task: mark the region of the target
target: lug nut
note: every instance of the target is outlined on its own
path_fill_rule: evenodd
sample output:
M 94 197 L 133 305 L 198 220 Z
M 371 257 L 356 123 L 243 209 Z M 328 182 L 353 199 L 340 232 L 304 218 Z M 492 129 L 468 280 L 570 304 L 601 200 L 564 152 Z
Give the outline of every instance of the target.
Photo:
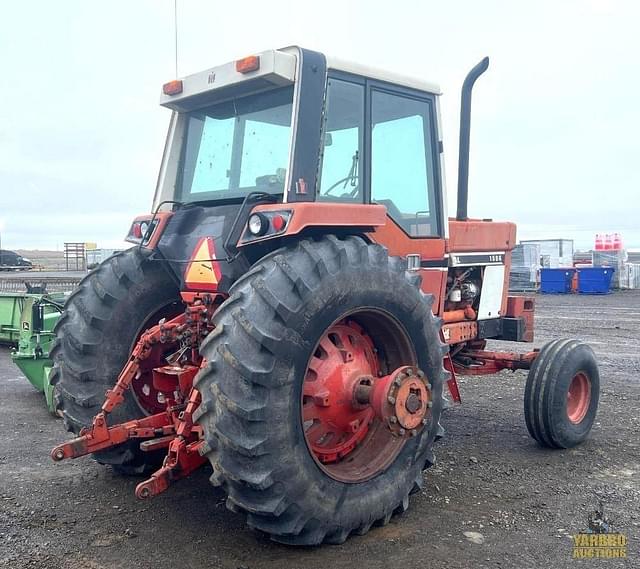
M 399 386 L 400 386 L 402 382 L 401 381 L 399 377 L 396 377 L 393 383 L 394 385 Z
M 395 397 L 394 397 L 390 395 L 388 398 L 388 402 L 393 405 L 396 401 Z
M 410 432 L 410 434 L 413 438 L 414 437 L 417 435 L 417 431 L 416 429 L 412 429 Z
M 405 429 L 404 428 L 400 428 L 398 432 L 400 436 L 404 436 L 406 433 Z
M 433 402 L 431 401 L 430 401 L 427 403 L 427 407 L 430 408 L 434 407 L 433 406 Z
M 399 421 L 398 420 L 396 416 L 393 416 L 389 417 L 389 423 L 391 424 L 395 424 Z
M 432 385 L 431 383 L 427 383 L 426 386 L 428 390 L 432 390 Z
M 406 372 L 407 375 L 409 376 L 413 375 L 413 370 L 412 368 L 408 368 Z
M 427 418 L 423 418 L 422 420 L 422 424 L 425 425 L 428 423 L 428 419 Z
M 422 370 L 418 370 L 417 373 L 417 374 L 419 378 L 423 378 L 425 374 L 424 373 Z

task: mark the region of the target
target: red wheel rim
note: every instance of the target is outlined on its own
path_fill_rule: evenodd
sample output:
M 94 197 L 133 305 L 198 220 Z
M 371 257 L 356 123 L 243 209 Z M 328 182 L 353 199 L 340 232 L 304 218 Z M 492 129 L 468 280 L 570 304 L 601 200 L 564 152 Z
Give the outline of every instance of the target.
M 591 383 L 587 375 L 583 372 L 579 372 L 572 378 L 567 395 L 567 414 L 571 423 L 578 424 L 583 420 L 587 413 L 590 405 L 591 397 Z
M 371 406 L 358 404 L 354 397 L 354 388 L 363 381 L 370 384 L 390 370 L 382 368 L 371 332 L 377 328 L 376 340 L 392 345 L 381 346 L 387 355 L 398 360 L 390 365 L 416 362 L 412 347 L 402 327 L 388 316 L 368 311 L 358 314 L 363 325 L 352 319 L 345 319 L 330 326 L 323 335 L 309 361 L 303 385 L 301 414 L 306 443 L 313 457 L 322 470 L 332 478 L 345 482 L 360 482 L 371 478 L 383 471 L 391 464 L 406 442 L 405 438 L 394 436 L 387 426 L 379 419 Z
M 149 356 L 140 363 L 139 370 L 132 382 L 131 387 L 135 401 L 145 414 L 155 414 L 165 411 L 166 407 L 164 395 L 153 387 L 153 369 L 166 364 L 166 357 L 175 352 L 179 347 L 176 343 L 166 344 L 159 343 L 154 345 Z M 174 303 L 157 311 L 145 321 L 132 347 L 133 348 L 144 332 L 155 325 L 163 318 L 170 320 L 182 312 L 181 308 Z
M 138 373 L 133 380 L 131 385 L 136 401 L 145 413 L 150 414 L 156 414 L 162 412 L 166 409 L 166 404 L 164 395 L 153 386 L 153 369 L 160 366 L 166 365 L 166 356 L 176 351 L 178 347 L 174 342 L 173 344 L 158 344 L 153 347 L 149 356 L 140 363 L 140 368 Z

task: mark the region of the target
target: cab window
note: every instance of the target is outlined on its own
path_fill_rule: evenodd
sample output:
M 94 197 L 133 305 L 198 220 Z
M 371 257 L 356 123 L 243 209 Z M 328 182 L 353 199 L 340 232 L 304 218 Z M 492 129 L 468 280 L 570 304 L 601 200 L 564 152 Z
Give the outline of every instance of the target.
M 364 133 L 364 86 L 347 81 L 330 78 L 327 85 L 327 97 L 324 121 L 324 128 L 318 196 L 318 201 L 363 202 L 363 183 L 361 174 L 362 170 Z
M 371 93 L 371 201 L 385 205 L 390 216 L 406 233 L 413 237 L 435 236 L 439 235 L 435 180 L 435 164 L 432 137 L 432 117 L 430 101 L 372 88 Z
M 180 170 L 181 201 L 190 202 L 246 197 L 250 192 L 258 191 L 279 194 L 283 193 L 289 159 L 293 102 L 293 87 L 286 87 L 221 103 L 188 114 L 186 136 Z

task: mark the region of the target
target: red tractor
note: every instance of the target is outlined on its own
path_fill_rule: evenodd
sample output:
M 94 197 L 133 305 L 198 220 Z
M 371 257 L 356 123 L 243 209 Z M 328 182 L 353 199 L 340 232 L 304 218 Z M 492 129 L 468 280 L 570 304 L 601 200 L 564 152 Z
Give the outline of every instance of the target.
M 524 408 L 528 431 L 543 447 L 568 448 L 584 440 L 592 426 L 598 405 L 599 377 L 593 350 L 577 340 L 556 340 L 539 351 L 512 353 L 487 351 L 487 339 L 532 342 L 534 300 L 508 296 L 508 274 L 517 231 L 513 223 L 467 218 L 467 194 L 471 87 L 489 64 L 485 58 L 467 75 L 462 92 L 457 218 L 447 220 L 438 86 L 423 81 L 337 60 L 295 46 L 262 53 L 164 84 L 161 104 L 173 111 L 151 214 L 135 218 L 127 239 L 136 246 L 105 261 L 86 277 L 68 301 L 56 330 L 53 377 L 58 405 L 67 426 L 78 437 L 52 450 L 55 461 L 90 454 L 121 473 L 148 475 L 135 489 L 139 499 L 156 495 L 207 462 L 213 469 L 211 481 L 225 490 L 229 509 L 245 513 L 250 525 L 288 544 L 342 543 L 351 533 L 362 534 L 408 507 L 410 495 L 423 485 L 423 471 L 434 463 L 433 445 L 440 436 L 445 384 L 452 400 L 460 402 L 456 374 L 490 375 L 504 369 L 529 369 Z

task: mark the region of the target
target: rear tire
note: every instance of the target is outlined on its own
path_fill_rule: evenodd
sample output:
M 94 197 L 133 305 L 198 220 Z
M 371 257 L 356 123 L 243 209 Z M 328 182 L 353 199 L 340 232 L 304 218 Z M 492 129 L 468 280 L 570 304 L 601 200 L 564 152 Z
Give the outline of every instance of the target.
M 441 363 L 447 348 L 440 341 L 440 323 L 431 312 L 433 298 L 420 292 L 420 276 L 406 272 L 406 262 L 388 255 L 383 246 L 366 244 L 361 238 L 349 237 L 342 241 L 330 235 L 318 241 L 303 241 L 291 248 L 282 249 L 261 260 L 231 288 L 230 297 L 213 317 L 216 327 L 200 348 L 208 363 L 194 381 L 203 398 L 195 417 L 204 430 L 207 455 L 214 469 L 212 483 L 223 486 L 228 495 L 227 507 L 246 514 L 249 525 L 267 533 L 276 541 L 299 546 L 342 542 L 352 533 L 365 534 L 373 524 L 387 524 L 393 513 L 408 509 L 409 494 L 423 486 L 422 470 L 434 462 L 432 447 L 439 428 L 444 370 Z M 325 332 L 347 315 L 367 327 L 366 311 L 386 313 L 410 339 L 416 364 L 423 370 L 431 384 L 432 403 L 426 426 L 404 444 L 390 464 L 372 477 L 344 483 L 319 465 L 307 443 L 301 414 L 303 382 L 309 360 Z M 392 341 L 386 343 L 369 329 L 384 373 L 390 373 L 406 355 L 393 354 Z
M 525 391 L 524 409 L 527 428 L 530 434 L 541 446 L 551 448 L 571 448 L 584 441 L 587 437 L 595 420 L 599 398 L 599 372 L 595 355 L 590 346 L 577 340 L 561 339 L 550 342 L 543 347 L 529 371 Z
M 106 391 L 114 385 L 138 337 L 154 315 L 177 313 L 182 311 L 178 288 L 161 264 L 147 260 L 148 253 L 137 248 L 131 248 L 108 259 L 87 275 L 68 299 L 64 311 L 54 329 L 56 336 L 51 352 L 54 365 L 50 375 L 54 389 L 57 412 L 61 413 L 67 430 L 77 435 L 83 427 L 90 426 L 95 415 L 100 411 Z M 163 453 L 143 453 L 139 447 L 139 441 L 133 441 L 93 455 L 98 462 L 111 465 L 121 474 L 140 474 L 159 465 L 162 459 Z M 124 401 L 108 415 L 108 424 L 112 425 L 141 417 L 145 414 L 129 389 Z

